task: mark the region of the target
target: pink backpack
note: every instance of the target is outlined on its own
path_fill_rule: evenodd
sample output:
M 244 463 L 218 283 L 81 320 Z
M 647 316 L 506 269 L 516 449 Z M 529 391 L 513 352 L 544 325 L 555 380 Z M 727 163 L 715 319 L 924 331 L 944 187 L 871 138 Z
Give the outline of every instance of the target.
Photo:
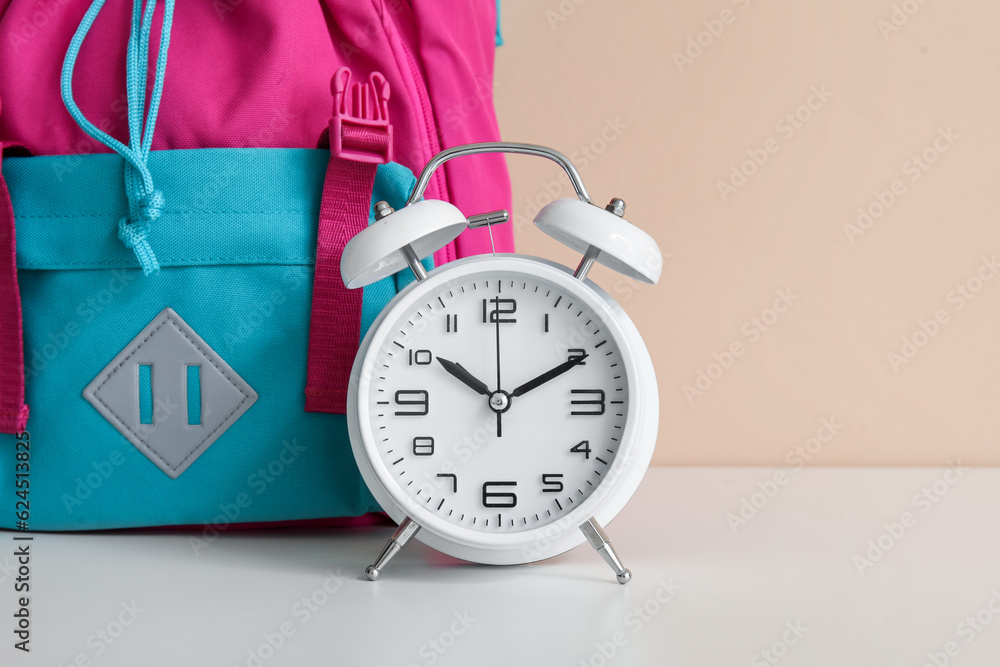
M 138 210 L 146 221 L 176 215 L 177 199 L 129 198 L 119 231 L 86 229 L 111 213 L 80 214 L 66 193 L 87 187 L 86 179 L 130 170 L 107 146 L 80 127 L 81 116 L 128 149 L 135 117 L 125 90 L 130 37 L 143 10 L 97 0 L 0 1 L 0 139 L 4 158 L 0 199 L 0 433 L 18 434 L 25 429 L 25 361 L 54 340 L 69 340 L 76 348 L 62 354 L 29 390 L 27 402 L 44 423 L 33 418 L 28 427 L 43 452 L 32 464 L 33 475 L 48 475 L 51 497 L 34 498 L 36 525 L 44 530 L 206 523 L 246 478 L 241 471 L 207 470 L 177 466 L 169 481 L 148 464 L 156 457 L 99 407 L 95 387 L 124 342 L 160 321 L 186 332 L 196 329 L 215 355 L 224 343 L 205 334 L 228 324 L 220 314 L 177 314 L 165 298 L 114 317 L 116 341 L 86 359 L 83 338 L 104 339 L 95 328 L 71 335 L 60 330 L 82 297 L 53 288 L 46 275 L 77 270 L 89 280 L 102 263 L 74 266 L 71 237 L 110 239 L 101 256 L 128 293 L 145 294 L 133 256 L 120 260 L 119 238 L 148 269 L 130 225 Z M 453 145 L 499 140 L 492 90 L 497 11 L 495 2 L 446 3 L 423 0 L 284 2 L 277 0 L 217 0 L 176 5 L 170 30 L 161 34 L 165 4 L 154 2 L 144 89 L 156 127 L 143 160 L 164 164 L 188 149 L 332 149 L 334 156 L 353 156 L 358 165 L 391 160 L 417 173 L 433 155 Z M 356 472 L 341 471 L 350 454 L 340 422 L 308 423 L 303 432 L 335 443 L 336 453 L 307 452 L 295 475 L 286 474 L 268 490 L 270 504 L 242 512 L 239 522 L 303 519 L 362 514 L 373 505 Z M 348 192 L 331 185 L 332 159 L 321 203 L 312 331 L 293 331 L 282 344 L 309 345 L 309 383 L 312 390 L 314 351 L 332 348 L 332 378 L 347 385 L 344 368 L 356 352 L 361 306 L 345 306 L 343 290 L 320 288 L 320 261 L 326 243 L 335 253 L 351 235 L 336 223 L 349 214 L 365 221 L 371 192 Z M 510 185 L 502 155 L 485 155 L 476 160 L 452 161 L 436 173 L 426 192 L 470 214 L 510 207 Z M 437 264 L 493 249 L 487 230 L 469 230 L 433 257 Z M 106 503 L 89 500 L 82 511 L 66 501 L 87 491 L 73 482 L 88 482 L 92 463 L 119 476 L 101 484 Z M 250 415 L 232 429 L 230 440 L 273 437 L 261 408 L 242 408 Z M 146 494 L 167 501 L 140 517 L 116 515 L 114 500 Z M 253 376 L 253 366 L 263 351 L 221 350 L 235 373 Z M 264 461 L 297 449 L 277 440 L 275 452 L 232 449 L 226 466 L 252 453 Z M 318 389 L 310 412 L 343 412 L 343 391 L 331 400 Z M 88 24 L 67 84 L 63 62 L 81 24 Z M 154 82 L 161 37 L 170 36 L 161 95 Z M 493 230 L 497 253 L 513 251 L 512 229 Z M 380 188 L 404 187 L 398 173 L 387 169 Z M 64 304 L 32 302 L 35 294 L 61 294 Z M 77 439 L 99 448 L 74 459 Z M 239 390 L 257 400 L 254 384 L 237 377 Z M 191 185 L 173 175 L 167 184 L 190 195 Z M 167 482 L 179 479 L 186 483 L 186 499 L 168 495 L 180 488 Z M 294 158 L 300 170 L 316 164 L 312 154 Z M 100 208 L 103 194 L 90 192 L 88 206 Z M 344 477 L 327 483 L 318 472 L 327 470 Z M 189 392 L 200 387 L 197 373 L 187 376 Z M 137 447 L 119 452 L 121 433 Z M 80 376 L 55 382 L 63 367 Z M 232 168 L 253 176 L 254 164 L 240 164 Z M 328 484 L 343 486 L 341 496 L 329 497 Z M 317 313 L 339 321 L 317 327 Z M 62 224 L 68 240 L 49 238 Z M 325 261 L 326 274 L 334 267 L 339 281 L 339 262 Z M 301 399 L 304 387 L 288 386 L 287 391 Z M 274 379 L 261 372 L 257 389 Z M 106 196 L 122 208 L 120 191 Z M 52 416 L 63 411 L 66 423 L 54 424 Z M 60 261 L 47 261 L 53 248 L 62 254 Z M 175 254 L 164 266 L 182 266 Z M 131 468 L 127 481 L 116 466 Z

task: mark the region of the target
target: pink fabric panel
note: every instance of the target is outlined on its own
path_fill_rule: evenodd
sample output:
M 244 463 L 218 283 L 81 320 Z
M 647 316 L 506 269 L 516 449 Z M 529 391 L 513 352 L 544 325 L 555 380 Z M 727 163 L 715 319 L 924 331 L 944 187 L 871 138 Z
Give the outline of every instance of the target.
M 491 1 L 457 3 L 434 0 L 414 0 L 416 39 L 424 66 L 424 72 L 434 107 L 440 142 L 444 148 L 470 143 L 501 140 L 494 109 L 493 88 L 496 18 L 495 3 Z M 511 188 L 504 155 L 481 155 L 453 160 L 444 166 L 448 190 L 446 198 L 468 215 L 504 208 L 511 211 Z M 467 230 L 457 241 L 458 256 L 492 252 L 487 229 Z M 513 223 L 493 228 L 497 252 L 514 252 Z
M 394 0 L 322 0 L 318 3 L 269 0 L 223 0 L 178 4 L 175 14 L 163 98 L 153 146 L 154 150 L 208 147 L 313 147 L 329 120 L 331 109 L 330 78 L 339 66 L 348 64 L 359 78 L 376 69 L 388 78 L 394 94 L 389 107 L 395 134 L 395 160 L 417 172 L 441 148 L 471 141 L 496 140 L 498 134 L 490 90 L 474 110 L 469 97 L 483 91 L 482 82 L 492 81 L 495 7 L 491 0 L 464 3 Z M 0 140 L 22 143 L 37 155 L 108 151 L 85 135 L 64 109 L 59 90 L 59 76 L 66 48 L 91 0 L 0 0 L 0 96 L 6 104 L 0 120 Z M 77 66 L 74 91 L 80 107 L 94 123 L 126 142 L 124 68 L 129 19 L 126 2 L 118 8 L 111 2 L 100 15 L 83 46 Z M 449 199 L 469 214 L 509 205 L 509 181 L 501 158 L 471 158 L 448 165 L 428 190 L 428 196 Z M 469 232 L 457 241 L 460 255 L 489 249 L 482 232 Z M 494 229 L 499 249 L 511 249 L 510 226 Z M 454 258 L 454 247 L 439 254 L 438 261 Z M 150 52 L 155 54 L 157 29 Z

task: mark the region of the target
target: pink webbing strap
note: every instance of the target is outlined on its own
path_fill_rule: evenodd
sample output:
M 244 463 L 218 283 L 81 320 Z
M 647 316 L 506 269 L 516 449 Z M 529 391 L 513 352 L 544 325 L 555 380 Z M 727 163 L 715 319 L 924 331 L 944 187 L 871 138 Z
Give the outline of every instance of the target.
M 15 220 L 10 196 L 4 179 L 0 171 L 0 433 L 19 434 L 25 430 L 29 412 L 25 399 L 25 377 L 21 304 L 17 277 Z M 0 142 L 0 168 L 2 168 L 2 142 Z
M 346 398 L 352 365 L 360 343 L 360 324 L 362 312 L 362 290 L 348 290 L 343 282 L 340 271 L 341 257 L 347 243 L 353 236 L 367 227 L 377 165 L 390 161 L 392 152 L 392 128 L 388 120 L 389 84 L 379 72 L 372 73 L 368 83 L 350 83 L 351 71 L 342 66 L 333 77 L 334 110 L 329 129 L 330 157 L 321 199 L 309 342 L 305 411 L 341 414 L 346 413 Z

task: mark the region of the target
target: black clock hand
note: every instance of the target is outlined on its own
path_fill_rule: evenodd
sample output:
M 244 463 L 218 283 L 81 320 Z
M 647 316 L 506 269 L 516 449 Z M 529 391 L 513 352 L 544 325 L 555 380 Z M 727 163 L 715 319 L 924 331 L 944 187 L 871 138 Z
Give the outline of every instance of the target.
M 446 371 L 461 381 L 469 387 L 478 393 L 487 396 L 491 394 L 490 390 L 486 384 L 475 377 L 460 364 L 438 357 L 437 358 L 438 362 L 443 366 Z
M 514 389 L 511 393 L 512 398 L 521 396 L 534 389 L 567 372 L 576 366 L 584 362 L 589 355 L 585 354 L 581 356 L 575 357 L 546 372 Z
M 496 321 L 496 343 L 497 365 L 497 392 L 502 392 L 501 371 L 501 348 L 500 325 L 500 299 L 499 295 L 502 289 L 500 280 L 498 278 L 498 295 L 495 300 L 495 307 L 493 315 Z M 502 410 L 496 410 L 497 420 L 497 438 L 502 437 Z

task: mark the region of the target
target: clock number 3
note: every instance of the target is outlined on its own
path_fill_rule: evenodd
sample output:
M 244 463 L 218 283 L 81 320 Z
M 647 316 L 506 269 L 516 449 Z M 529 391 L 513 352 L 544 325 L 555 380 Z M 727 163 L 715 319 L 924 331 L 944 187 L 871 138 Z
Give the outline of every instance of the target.
M 395 403 L 399 406 L 406 406 L 408 409 L 394 411 L 396 416 L 426 416 L 429 411 L 429 392 L 426 390 L 400 390 L 395 392 Z
M 572 410 L 570 415 L 577 416 L 597 416 L 605 414 L 606 408 L 605 404 L 606 400 L 606 395 L 604 391 L 599 389 L 574 389 L 570 391 L 574 395 L 586 395 L 590 398 L 572 399 L 571 406 L 587 406 L 588 409 Z

